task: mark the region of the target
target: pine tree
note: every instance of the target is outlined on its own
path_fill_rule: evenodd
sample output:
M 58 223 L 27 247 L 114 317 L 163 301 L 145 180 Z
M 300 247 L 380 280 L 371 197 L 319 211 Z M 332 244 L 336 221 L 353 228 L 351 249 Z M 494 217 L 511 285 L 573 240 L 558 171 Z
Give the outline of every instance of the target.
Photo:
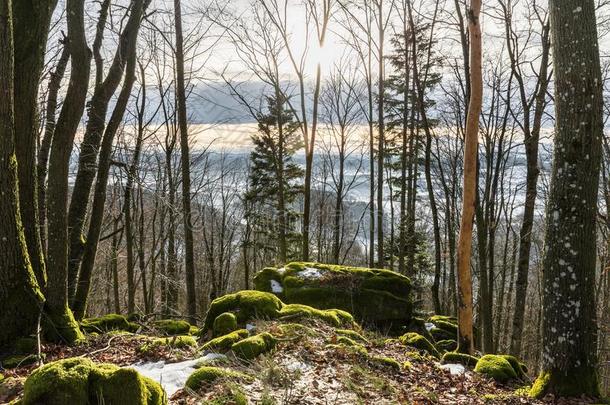
M 293 160 L 294 153 L 303 146 L 298 131 L 299 125 L 294 119 L 294 112 L 286 107 L 286 101 L 277 91 L 275 97 L 267 97 L 268 110 L 267 114 L 259 114 L 257 118 L 258 124 L 258 132 L 251 137 L 255 147 L 251 154 L 251 172 L 249 178 L 249 190 L 246 198 L 248 202 L 257 206 L 258 210 L 250 210 L 251 219 L 256 231 L 266 233 L 267 238 L 271 243 L 271 248 L 277 251 L 279 262 L 284 263 L 290 258 L 296 257 L 296 253 L 293 248 L 298 239 L 290 219 L 296 216 L 291 206 L 302 192 L 302 188 L 296 183 L 303 177 L 303 171 Z
M 543 284 L 542 371 L 530 394 L 538 397 L 550 393 L 561 396 L 599 395 L 596 367 L 597 332 L 595 299 L 596 225 L 598 186 L 603 131 L 602 94 L 602 83 L 595 14 L 595 2 L 591 0 L 552 0 L 549 5 L 555 84 L 555 109 L 556 115 L 553 164 L 546 218 L 545 250 L 543 261 Z

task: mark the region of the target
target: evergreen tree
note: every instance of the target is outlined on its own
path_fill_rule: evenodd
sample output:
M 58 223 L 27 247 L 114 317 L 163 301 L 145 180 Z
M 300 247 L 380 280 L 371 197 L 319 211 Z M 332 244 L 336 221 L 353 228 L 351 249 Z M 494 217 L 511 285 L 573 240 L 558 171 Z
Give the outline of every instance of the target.
M 279 261 L 284 264 L 288 259 L 296 257 L 295 247 L 299 236 L 295 234 L 294 223 L 292 219 L 296 218 L 296 214 L 291 207 L 302 190 L 298 183 L 303 175 L 303 170 L 292 160 L 295 153 L 302 145 L 301 138 L 298 131 L 299 125 L 294 118 L 294 112 L 286 107 L 286 101 L 277 91 L 274 97 L 267 97 L 267 114 L 258 114 L 258 132 L 251 137 L 255 147 L 251 154 L 251 170 L 249 178 L 249 190 L 246 197 L 248 204 L 257 208 L 249 210 L 250 220 L 254 228 L 254 232 L 267 233 L 267 247 L 277 251 Z

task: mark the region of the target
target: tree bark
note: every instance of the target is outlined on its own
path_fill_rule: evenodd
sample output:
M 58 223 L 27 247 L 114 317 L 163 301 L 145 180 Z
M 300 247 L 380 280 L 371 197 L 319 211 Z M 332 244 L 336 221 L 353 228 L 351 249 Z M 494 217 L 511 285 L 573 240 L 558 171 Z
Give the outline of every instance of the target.
M 545 251 L 543 262 L 543 281 L 542 370 L 530 393 L 538 397 L 550 393 L 560 396 L 599 396 L 597 372 L 597 329 L 595 300 L 596 230 L 597 203 L 603 130 L 603 117 L 602 80 L 595 13 L 596 3 L 592 0 L 552 0 L 549 5 L 555 84 L 555 122 L 554 158 L 546 217 Z
M 190 169 L 190 160 L 186 104 L 185 83 L 184 59 L 181 6 L 181 0 L 174 0 L 175 27 L 176 43 L 176 88 L 178 119 L 178 126 L 180 134 L 181 161 L 182 181 L 182 199 L 184 230 L 185 269 L 186 281 L 187 303 L 187 312 L 190 322 L 195 323 L 197 314 L 196 307 L 195 272 L 193 238 L 193 232 L 191 220 L 191 192 Z
M 29 260 L 19 204 L 18 172 L 15 146 L 14 87 L 13 89 L 14 71 L 13 34 L 12 9 L 10 0 L 0 0 L 0 96 L 3 100 L 0 104 L 0 187 L 3 191 L 0 195 L 0 246 L 2 250 L 0 257 L 0 300 L 3 306 L 0 316 L 0 324 L 2 328 L 0 335 L 0 349 L 10 346 L 17 338 L 37 332 L 41 309 L 44 300 Z
M 474 354 L 473 323 L 473 306 L 471 270 L 470 266 L 472 242 L 472 236 L 476 191 L 476 181 L 478 138 L 478 122 L 482 106 L 482 100 L 481 33 L 479 17 L 481 6 L 481 0 L 471 0 L 469 12 L 470 54 L 470 98 L 466 123 L 464 161 L 462 212 L 457 251 L 458 279 L 458 351 L 470 354 Z
M 68 307 L 67 279 L 68 251 L 67 207 L 69 166 L 74 139 L 85 105 L 89 81 L 91 54 L 86 41 L 84 18 L 84 0 L 67 0 L 66 6 L 69 44 L 72 63 L 70 80 L 62 110 L 59 116 L 51 148 L 50 157 L 47 200 L 48 222 L 48 239 L 47 260 L 48 275 L 45 327 L 45 334 L 50 340 L 72 342 L 81 339 L 82 335 L 71 311 Z

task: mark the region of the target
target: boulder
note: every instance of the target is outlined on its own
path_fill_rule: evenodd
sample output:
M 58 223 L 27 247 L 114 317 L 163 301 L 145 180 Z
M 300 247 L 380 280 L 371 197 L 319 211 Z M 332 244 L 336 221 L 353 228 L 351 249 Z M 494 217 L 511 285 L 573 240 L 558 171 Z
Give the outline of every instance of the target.
M 86 358 L 70 358 L 46 364 L 35 370 L 26 381 L 24 387 L 23 405 L 35 404 L 58 405 L 70 404 L 75 405 L 102 404 L 165 405 L 167 401 L 165 393 L 158 383 L 141 375 L 133 369 L 120 367 L 110 364 L 97 364 Z
M 340 309 L 353 314 L 358 321 L 387 326 L 406 325 L 412 318 L 412 304 L 410 296 L 411 282 L 407 277 L 388 270 L 299 262 L 292 262 L 281 268 L 265 268 L 255 276 L 254 282 L 256 290 L 272 293 L 288 304 L 302 304 L 321 309 Z

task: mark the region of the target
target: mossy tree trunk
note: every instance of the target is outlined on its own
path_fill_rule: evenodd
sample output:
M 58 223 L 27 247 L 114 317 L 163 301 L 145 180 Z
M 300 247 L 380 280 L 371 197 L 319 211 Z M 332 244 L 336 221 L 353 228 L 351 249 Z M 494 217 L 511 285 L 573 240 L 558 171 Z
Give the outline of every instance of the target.
M 47 40 L 51 16 L 58 0 L 19 0 L 12 3 L 14 24 L 13 29 L 14 36 L 17 40 L 14 45 L 14 99 L 18 100 L 19 106 L 14 111 L 15 125 L 15 133 L 19 140 L 15 145 L 16 156 L 19 163 L 18 167 L 20 207 L 23 226 L 31 264 L 40 286 L 44 288 L 46 281 L 45 263 L 42 251 L 39 227 L 36 159 L 36 152 L 39 128 L 38 111 L 38 86 L 43 66 Z
M 472 281 L 470 268 L 471 262 L 472 234 L 475 207 L 478 137 L 478 122 L 482 106 L 482 70 L 481 61 L 482 57 L 481 32 L 479 19 L 481 4 L 481 0 L 472 0 L 470 5 L 469 14 L 470 54 L 470 94 L 466 126 L 464 160 L 462 215 L 457 250 L 458 282 L 458 350 L 463 353 L 474 354 Z
M 0 300 L 2 307 L 0 314 L 0 324 L 2 328 L 0 335 L 0 348 L 10 345 L 16 338 L 36 332 L 42 304 L 44 300 L 29 260 L 24 229 L 22 224 L 19 204 L 18 173 L 15 145 L 15 128 L 13 88 L 14 66 L 11 0 L 0 0 L 0 96 L 3 100 L 0 104 L 0 187 L 3 192 L 0 195 L 0 245 L 2 252 L 0 256 Z
M 48 216 L 48 241 L 47 256 L 48 280 L 46 294 L 47 299 L 44 322 L 45 335 L 49 340 L 73 342 L 83 337 L 68 305 L 67 277 L 68 265 L 68 246 L 67 209 L 69 165 L 75 135 L 84 110 L 89 81 L 91 53 L 86 41 L 84 18 L 84 0 L 66 0 L 68 36 L 71 59 L 71 76 L 64 102 L 57 124 L 51 147 L 48 174 L 47 210 Z
M 532 390 L 532 395 L 539 396 L 549 393 L 561 396 L 599 395 L 597 375 L 595 284 L 596 248 L 596 222 L 599 174 L 603 132 L 602 81 L 595 13 L 596 3 L 592 0 L 550 0 L 549 7 L 555 81 L 555 109 L 556 115 L 554 149 L 555 153 L 547 209 L 543 279 L 542 371 Z

